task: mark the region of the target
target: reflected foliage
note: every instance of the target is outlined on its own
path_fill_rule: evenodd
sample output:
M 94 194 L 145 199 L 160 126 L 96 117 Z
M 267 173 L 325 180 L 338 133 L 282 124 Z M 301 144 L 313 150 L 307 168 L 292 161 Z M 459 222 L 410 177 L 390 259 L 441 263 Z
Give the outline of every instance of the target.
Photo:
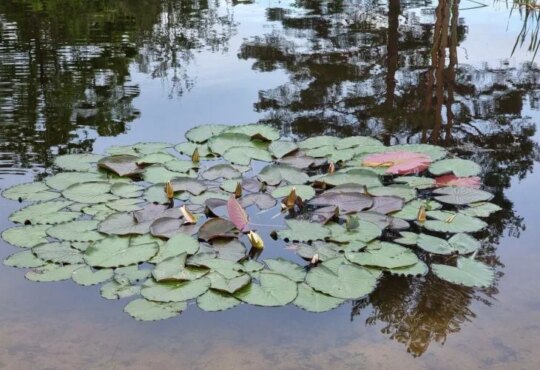
M 459 63 L 458 51 L 468 32 L 468 27 L 460 17 L 459 2 L 441 1 L 434 3 L 389 1 L 387 5 L 373 1 L 344 0 L 339 2 L 294 1 L 294 7 L 268 9 L 267 20 L 277 23 L 270 34 L 244 42 L 238 58 L 253 60 L 253 68 L 262 71 L 285 69 L 289 75 L 289 82 L 273 89 L 260 91 L 255 110 L 267 114 L 263 121 L 299 138 L 321 135 L 363 135 L 379 137 L 386 144 L 409 143 L 430 143 L 445 146 L 455 152 L 473 159 L 483 166 L 486 184 L 495 195 L 495 202 L 505 209 L 489 221 L 489 229 L 483 234 L 488 246 L 482 251 L 482 258 L 494 267 L 503 268 L 496 254 L 496 244 L 505 232 L 517 237 L 524 228 L 523 219 L 514 212 L 512 202 L 503 195 L 513 178 L 523 179 L 531 170 L 540 153 L 533 137 L 536 131 L 534 123 L 526 117 L 525 109 L 538 107 L 537 88 L 540 76 L 537 66 L 532 63 L 524 63 L 515 67 L 505 64 L 475 66 Z M 366 321 L 370 324 L 382 322 L 384 333 L 405 344 L 412 355 L 421 355 L 432 341 L 443 343 L 447 335 L 458 331 L 462 323 L 475 317 L 469 305 L 476 299 L 488 303 L 491 292 L 479 294 L 471 289 L 457 288 L 452 292 L 439 285 L 444 283 L 430 275 L 422 283 L 397 282 L 389 278 L 366 300 L 355 305 L 353 316 L 360 312 L 363 307 L 371 305 L 373 312 Z

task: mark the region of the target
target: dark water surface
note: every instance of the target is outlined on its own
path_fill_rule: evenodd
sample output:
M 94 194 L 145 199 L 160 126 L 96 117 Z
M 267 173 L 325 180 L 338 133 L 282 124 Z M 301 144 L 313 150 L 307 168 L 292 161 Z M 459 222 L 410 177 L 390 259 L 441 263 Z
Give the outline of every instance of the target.
M 320 134 L 376 136 L 388 144 L 426 142 L 444 145 L 482 164 L 486 184 L 504 210 L 490 219 L 483 250 L 478 257 L 498 270 L 496 286 L 488 290 L 465 289 L 428 276 L 421 279 L 385 278 L 370 296 L 323 314 L 306 313 L 294 307 L 262 308 L 243 306 L 221 313 L 205 313 L 192 306 L 177 318 L 155 323 L 138 323 L 121 311 L 125 303 L 102 300 L 98 288 L 82 288 L 70 282 L 39 284 L 24 280 L 24 271 L 0 266 L 0 369 L 391 369 L 540 369 L 540 234 L 538 210 L 540 203 L 539 134 L 536 127 L 540 113 L 540 70 L 534 59 L 537 14 L 509 8 L 507 3 L 395 1 L 384 2 L 352 0 L 333 1 L 75 0 L 1 0 L 0 5 L 0 188 L 37 179 L 49 174 L 52 161 L 58 153 L 102 151 L 110 145 L 152 141 L 182 142 L 185 130 L 202 123 L 242 124 L 260 121 L 279 128 L 283 135 L 304 138 Z M 1 199 L 0 230 L 11 226 L 6 217 L 21 205 Z M 0 247 L 1 260 L 17 249 L 3 243 Z

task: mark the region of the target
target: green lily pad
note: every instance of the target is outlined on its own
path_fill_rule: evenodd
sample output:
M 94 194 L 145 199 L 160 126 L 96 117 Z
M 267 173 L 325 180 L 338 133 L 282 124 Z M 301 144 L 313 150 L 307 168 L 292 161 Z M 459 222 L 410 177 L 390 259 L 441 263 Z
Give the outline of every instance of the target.
M 116 211 L 108 207 L 104 204 L 99 204 L 95 205 L 89 205 L 91 206 L 85 205 L 85 206 L 82 210 L 83 213 L 92 216 L 93 220 L 99 221 L 103 221 L 104 220 L 111 215 L 115 213 L 116 213 Z
M 261 271 L 259 278 L 260 284 L 252 283 L 235 293 L 234 296 L 244 302 L 255 305 L 262 306 L 282 306 L 291 303 L 297 296 L 297 284 L 284 276 L 270 272 Z
M 317 183 L 322 183 L 333 186 L 336 186 L 353 183 L 368 187 L 378 187 L 382 185 L 378 176 L 374 174 L 367 171 L 354 169 L 347 172 L 335 172 L 335 173 L 323 176 L 317 179 Z M 392 195 L 390 194 L 380 194 L 383 195 Z
M 73 271 L 85 266 L 83 264 L 63 265 L 49 264 L 43 265 L 45 266 L 35 268 L 31 270 L 26 273 L 25 277 L 29 280 L 37 282 L 50 282 L 66 280 L 70 279 Z
M 14 200 L 27 201 L 46 201 L 58 198 L 60 194 L 51 190 L 48 186 L 41 182 L 34 182 L 32 183 L 27 183 L 14 186 L 6 189 L 2 192 L 2 196 L 8 199 Z
M 325 146 L 335 146 L 340 140 L 339 138 L 332 136 L 315 136 L 317 137 L 312 137 L 298 143 L 298 146 L 302 149 L 312 149 L 319 148 Z
M 98 165 L 100 168 L 111 171 L 121 177 L 125 176 L 127 177 L 131 177 L 140 175 L 144 170 L 138 165 L 139 157 L 132 155 L 112 155 L 99 160 Z
M 340 264 L 336 267 L 329 265 L 329 260 L 311 269 L 308 273 L 305 282 L 315 290 L 336 298 L 347 299 L 357 299 L 371 293 L 376 287 L 378 279 L 380 275 L 372 271 L 357 265 L 347 264 Z
M 94 267 L 108 268 L 112 267 L 127 266 L 147 261 L 156 255 L 159 249 L 158 244 L 148 236 L 128 237 L 112 236 L 98 241 L 91 245 L 85 252 L 84 258 L 87 264 Z
M 73 202 L 61 200 L 50 201 L 41 203 L 33 204 L 13 213 L 9 218 L 10 221 L 17 223 L 45 224 L 50 225 L 74 220 L 80 216 L 80 212 L 59 211 L 70 205 Z
M 441 204 L 437 202 L 429 200 L 423 200 L 415 199 L 405 204 L 402 210 L 399 211 L 392 214 L 392 216 L 409 221 L 412 221 L 417 219 L 420 207 L 424 206 L 426 211 L 437 210 L 443 207 Z
M 427 264 L 419 260 L 416 264 L 408 266 L 395 268 L 386 269 L 384 270 L 388 272 L 393 275 L 402 276 L 425 276 L 429 271 Z
M 106 283 L 101 287 L 100 292 L 103 298 L 112 300 L 126 298 L 140 294 L 141 288 L 139 285 L 133 285 L 129 283 L 120 283 L 116 281 L 111 281 Z
M 390 185 L 390 186 L 370 188 L 369 193 L 374 196 L 394 196 L 402 198 L 407 202 L 408 202 L 416 198 L 416 190 L 405 185 Z
M 72 273 L 72 278 L 74 282 L 82 286 L 90 286 L 100 284 L 106 281 L 111 279 L 113 276 L 113 269 L 105 269 L 93 270 L 88 266 L 79 268 Z
M 197 303 L 200 309 L 204 311 L 211 312 L 222 311 L 230 309 L 240 304 L 242 302 L 234 297 L 228 293 L 217 291 L 210 289 L 205 293 L 197 298 Z
M 4 265 L 12 267 L 21 268 L 34 268 L 43 266 L 47 263 L 41 259 L 37 257 L 29 250 L 23 250 L 25 251 L 15 253 L 7 257 L 4 261 Z
M 144 189 L 140 186 L 136 184 L 132 183 L 116 183 L 111 186 L 111 192 L 112 194 L 122 198 L 138 198 L 141 196 Z
M 337 246 L 337 245 L 329 243 L 319 242 L 320 243 L 306 244 L 300 244 L 297 249 L 296 252 L 299 256 L 306 260 L 311 261 L 316 254 L 319 261 L 325 261 L 332 258 L 337 257 L 342 249 Z
M 52 243 L 47 243 L 39 245 L 33 248 L 32 251 L 37 257 L 44 261 L 49 262 L 60 264 L 84 264 L 83 255 L 80 250 L 71 247 L 71 244 L 68 242 L 54 242 Z
M 268 148 L 271 153 L 275 158 L 280 159 L 298 150 L 298 147 L 296 143 L 288 141 L 273 141 L 269 146 L 269 148 Z
M 417 244 L 419 235 L 415 233 L 411 232 L 402 232 L 404 231 L 400 232 L 401 237 L 394 240 L 394 242 L 404 245 L 413 246 Z
M 97 168 L 96 164 L 103 156 L 95 154 L 67 154 L 56 157 L 54 161 L 55 166 L 67 171 L 80 171 L 85 172 L 94 170 Z
M 390 269 L 405 267 L 413 265 L 419 262 L 419 259 L 411 249 L 387 242 L 376 242 L 371 244 L 361 252 L 346 252 L 345 256 L 349 261 L 360 265 Z
M 98 225 L 98 231 L 102 233 L 113 235 L 124 235 L 137 234 L 141 235 L 149 232 L 152 221 L 137 222 L 132 213 L 115 213 L 108 217 Z
M 252 140 L 250 136 L 244 134 L 238 133 L 222 133 L 218 135 L 213 137 L 208 140 L 208 146 L 212 153 L 223 155 L 228 149 L 237 147 L 250 148 L 255 148 L 266 149 L 267 145 L 260 141 L 256 140 Z
M 378 146 L 383 146 L 382 142 L 378 140 L 371 137 L 361 136 L 351 136 L 346 138 L 341 139 L 335 143 L 335 147 L 339 150 L 351 148 L 355 147 Z
M 473 161 L 456 158 L 451 159 L 447 159 L 432 163 L 428 170 L 434 175 L 441 175 L 449 173 L 453 173 L 456 177 L 465 177 L 476 176 L 481 173 L 481 167 Z
M 178 160 L 174 160 L 164 163 L 164 167 L 168 170 L 175 172 L 182 173 L 186 173 L 190 172 L 190 171 L 198 168 L 198 164 L 197 164 L 190 160 L 180 160 L 176 159 Z
M 305 283 L 298 284 L 298 296 L 293 302 L 296 306 L 310 312 L 316 312 L 316 313 L 329 311 L 336 308 L 344 302 L 344 299 L 336 298 L 319 292 L 315 290 Z
M 157 264 L 152 273 L 154 280 L 158 282 L 167 281 L 177 281 L 196 280 L 207 274 L 209 270 L 204 268 L 185 266 L 187 255 L 186 253 L 177 256 L 168 258 Z
M 261 181 L 269 185 L 277 185 L 282 181 L 286 182 L 290 184 L 305 184 L 309 179 L 308 175 L 301 171 L 293 167 L 285 165 L 268 165 L 261 170 L 257 177 Z
M 258 148 L 252 147 L 234 147 L 227 150 L 223 153 L 223 158 L 231 163 L 241 165 L 249 165 L 252 159 L 260 161 L 271 162 L 272 158 L 271 154 L 265 149 Z
M 50 227 L 47 231 L 47 234 L 51 237 L 66 241 L 77 241 L 81 242 L 88 241 L 96 241 L 104 238 L 105 236 L 95 230 L 98 225 L 98 221 L 90 220 L 83 220 L 79 221 L 74 221 L 65 223 Z
M 3 240 L 12 245 L 17 247 L 24 248 L 31 248 L 37 245 L 47 242 L 47 237 L 46 230 L 51 227 L 48 225 L 31 225 L 29 226 L 14 227 L 5 230 L 1 235 Z
M 210 286 L 210 280 L 205 277 L 195 280 L 179 282 L 174 281 L 160 282 L 156 282 L 152 280 L 147 280 L 143 285 L 141 291 L 141 295 L 148 300 L 159 302 L 181 302 L 196 298 L 206 292 Z
M 295 263 L 285 260 L 281 258 L 275 259 L 266 259 L 264 262 L 268 267 L 270 271 L 280 274 L 288 278 L 293 281 L 298 282 L 304 281 L 306 274 L 306 270 L 301 266 Z
M 107 207 L 119 212 L 129 212 L 141 210 L 143 203 L 145 202 L 138 198 L 125 198 L 121 199 L 117 199 L 107 203 Z
M 211 289 L 217 290 L 231 294 L 235 293 L 235 292 L 249 284 L 251 281 L 251 276 L 248 274 L 241 274 L 237 276 L 231 278 L 227 278 L 218 272 L 213 270 L 211 273 L 207 275 L 211 282 Z
M 139 282 L 144 281 L 151 276 L 152 271 L 149 269 L 142 269 L 137 265 L 131 265 L 131 266 L 115 268 L 114 273 L 114 280 L 121 284 L 134 284 Z
M 451 237 L 448 241 L 440 238 L 424 234 L 418 235 L 417 245 L 424 250 L 431 253 L 445 255 L 449 255 L 455 253 L 464 254 L 468 254 L 473 252 L 480 248 L 481 245 L 479 241 L 467 234 L 459 233 Z
M 159 251 L 157 255 L 150 260 L 151 263 L 159 263 L 168 258 L 178 256 L 184 253 L 191 255 L 195 254 L 199 249 L 199 244 L 197 240 L 190 235 L 182 234 L 177 234 L 170 237 L 165 244 L 159 247 Z
M 225 130 L 231 126 L 220 124 L 205 124 L 207 125 L 202 125 L 194 127 L 185 132 L 185 137 L 190 141 L 196 143 L 203 143 L 212 137 L 218 135 Z
M 345 243 L 358 242 L 367 243 L 379 237 L 382 233 L 382 229 L 374 223 L 360 219 L 356 228 L 350 230 L 345 226 L 340 225 L 336 223 L 329 223 L 325 226 L 330 233 L 329 240 L 339 243 Z
M 155 321 L 167 319 L 174 317 L 178 315 L 187 308 L 186 302 L 170 302 L 172 303 L 155 302 L 140 298 L 141 299 L 136 299 L 130 302 L 125 306 L 124 311 L 130 315 L 133 318 L 139 321 Z
M 468 216 L 475 217 L 488 217 L 492 214 L 503 209 L 497 205 L 492 203 L 482 202 L 483 203 L 470 204 L 468 208 L 458 211 L 461 213 Z
M 492 285 L 495 277 L 495 273 L 493 269 L 483 263 L 464 257 L 459 257 L 457 261 L 457 267 L 450 266 L 439 264 L 433 264 L 432 269 L 433 273 L 440 278 L 449 282 L 469 287 L 488 287 Z
M 277 198 L 283 198 L 288 196 L 295 187 L 296 194 L 303 200 L 308 200 L 312 198 L 316 195 L 315 190 L 311 186 L 305 185 L 289 185 L 285 186 L 282 186 L 275 189 L 272 193 L 272 197 Z
M 144 174 L 143 176 L 144 180 L 150 183 L 154 184 L 161 183 L 165 183 L 179 177 L 184 177 L 187 175 L 184 173 L 172 171 L 168 169 L 161 165 L 153 165 L 148 167 L 144 170 Z
M 263 124 L 250 124 L 246 125 L 233 126 L 222 132 L 227 133 L 239 133 L 247 135 L 252 138 L 261 140 L 270 141 L 278 140 L 280 137 L 279 131 L 273 127 Z
M 264 269 L 264 265 L 263 264 L 253 260 L 245 260 L 241 262 L 242 267 L 243 266 L 242 270 L 248 273 L 251 273 L 263 270 Z
M 83 172 L 62 172 L 48 177 L 44 180 L 47 185 L 51 188 L 57 190 L 62 191 L 68 188 L 69 186 L 80 183 L 105 181 L 105 176 L 99 173 Z
M 162 204 L 166 204 L 170 203 L 170 200 L 168 199 L 164 190 L 165 188 L 165 184 L 155 184 L 155 185 L 148 187 L 145 191 L 143 196 L 145 200 L 149 202 Z
M 201 158 L 207 159 L 213 155 L 210 150 L 207 144 L 198 144 L 190 142 L 186 142 L 178 144 L 173 148 L 180 153 L 191 157 L 193 153 L 197 150 Z
M 401 176 L 394 179 L 394 183 L 402 183 L 407 185 L 412 188 L 419 189 L 427 189 L 435 187 L 436 183 L 435 179 L 427 177 L 413 176 Z
M 456 205 L 466 205 L 471 203 L 487 201 L 491 200 L 494 196 L 492 194 L 484 191 L 472 188 L 466 187 L 447 187 L 443 188 L 434 190 L 434 194 L 440 195 L 435 197 L 435 199 L 443 203 L 451 204 Z
M 285 220 L 286 223 L 289 229 L 279 231 L 278 236 L 282 239 L 287 239 L 293 241 L 298 241 L 305 242 L 315 240 L 322 240 L 330 236 L 330 231 L 322 225 L 303 220 Z
M 159 153 L 154 153 L 146 155 L 137 160 L 136 164 L 139 165 L 162 164 L 166 164 L 167 163 L 176 161 L 176 157 L 170 154 L 161 152 L 157 152 Z M 177 171 L 176 170 L 169 168 L 170 170 L 175 171 Z
M 234 167 L 229 164 L 217 164 L 204 171 L 201 175 L 204 179 L 211 180 L 216 180 L 220 178 L 227 179 L 235 179 L 241 177 L 241 172 Z
M 95 204 L 108 202 L 119 197 L 109 193 L 111 189 L 111 184 L 107 182 L 89 182 L 87 183 L 82 183 L 71 185 L 61 193 L 66 199 L 80 203 Z
M 470 233 L 479 231 L 487 227 L 486 223 L 480 219 L 469 216 L 463 214 L 445 211 L 429 211 L 427 214 L 428 220 L 424 222 L 422 226 L 431 231 L 439 232 L 458 233 Z

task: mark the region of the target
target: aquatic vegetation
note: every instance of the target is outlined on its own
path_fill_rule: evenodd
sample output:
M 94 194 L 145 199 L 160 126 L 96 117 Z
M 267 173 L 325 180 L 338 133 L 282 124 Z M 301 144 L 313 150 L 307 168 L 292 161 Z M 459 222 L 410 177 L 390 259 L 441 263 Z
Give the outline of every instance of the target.
M 156 320 L 174 317 L 186 309 L 191 299 L 204 311 L 226 310 L 243 303 L 264 306 L 283 306 L 291 303 L 307 311 L 320 312 L 334 309 L 348 299 L 358 299 L 372 292 L 383 273 L 405 276 L 421 276 L 431 273 L 451 283 L 482 288 L 492 285 L 494 273 L 490 267 L 475 259 L 475 252 L 483 246 L 472 234 L 488 226 L 482 219 L 499 210 L 490 193 L 480 189 L 480 167 L 469 160 L 454 158 L 441 147 L 429 145 L 403 145 L 388 147 L 370 137 L 313 137 L 301 142 L 281 140 L 278 131 L 266 125 L 229 126 L 204 124 L 186 132 L 187 142 L 176 145 L 164 143 L 144 143 L 108 149 L 105 155 L 87 154 L 59 156 L 54 162 L 59 172 L 41 182 L 17 185 L 2 192 L 5 198 L 32 203 L 12 214 L 9 219 L 18 225 L 3 232 L 3 240 L 24 250 L 8 257 L 4 263 L 9 266 L 30 269 L 25 276 L 32 281 L 55 281 L 71 279 L 82 286 L 102 284 L 101 295 L 111 300 L 141 295 L 126 305 L 125 311 L 137 320 Z M 262 259 L 268 248 L 282 248 L 291 258 Z M 254 218 L 267 213 L 267 223 L 261 224 Z

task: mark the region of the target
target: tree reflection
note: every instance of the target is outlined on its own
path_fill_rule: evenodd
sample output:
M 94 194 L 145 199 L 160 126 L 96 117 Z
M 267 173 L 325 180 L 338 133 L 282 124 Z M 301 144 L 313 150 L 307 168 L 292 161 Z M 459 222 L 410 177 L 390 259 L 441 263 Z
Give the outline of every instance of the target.
M 276 28 L 271 34 L 245 42 L 239 54 L 240 59 L 254 59 L 253 68 L 265 71 L 281 68 L 289 72 L 289 82 L 274 89 L 261 91 L 254 109 L 267 115 L 262 121 L 280 128 L 285 133 L 301 138 L 324 134 L 377 136 L 387 144 L 424 142 L 443 145 L 482 164 L 486 184 L 503 210 L 488 220 L 489 229 L 477 236 L 485 240 L 484 246 L 477 257 L 500 271 L 503 266 L 496 253 L 496 245 L 505 231 L 517 236 L 524 227 L 522 218 L 514 212 L 512 203 L 503 195 L 512 178 L 524 178 L 538 159 L 538 148 L 533 139 L 536 130 L 533 122 L 522 116 L 525 103 L 538 106 L 537 89 L 540 73 L 532 63 L 524 63 L 515 68 L 504 65 L 494 68 L 487 64 L 480 68 L 459 64 L 458 47 L 467 35 L 468 29 L 459 15 L 459 1 L 440 0 L 435 7 L 418 7 L 418 3 L 390 0 L 382 12 L 376 2 L 345 0 L 338 2 L 294 1 L 298 11 L 275 8 L 268 12 L 268 19 L 280 23 L 282 29 Z M 429 275 L 424 279 L 385 278 L 373 294 L 354 305 L 353 317 L 365 311 L 368 325 L 380 324 L 384 333 L 405 345 L 411 354 L 418 356 L 425 352 L 432 341 L 443 343 L 448 335 L 459 331 L 462 324 L 476 317 L 471 308 L 473 300 L 489 304 L 497 289 L 482 291 L 455 286 Z
M 82 152 L 91 151 L 95 136 L 115 136 L 128 130 L 127 124 L 139 116 L 139 112 L 133 104 L 133 99 L 139 95 L 139 86 L 131 80 L 130 67 L 135 61 L 140 71 L 168 82 L 171 96 L 189 89 L 195 81 L 187 74 L 186 66 L 194 57 L 195 51 L 205 48 L 215 51 L 226 49 L 228 40 L 235 30 L 232 15 L 228 10 L 219 10 L 219 3 L 202 0 L 152 0 L 134 1 L 126 0 L 112 1 L 76 0 L 67 2 L 58 0 L 8 0 L 0 2 L 0 143 L 3 167 L 19 167 L 50 166 L 54 154 L 73 151 Z

